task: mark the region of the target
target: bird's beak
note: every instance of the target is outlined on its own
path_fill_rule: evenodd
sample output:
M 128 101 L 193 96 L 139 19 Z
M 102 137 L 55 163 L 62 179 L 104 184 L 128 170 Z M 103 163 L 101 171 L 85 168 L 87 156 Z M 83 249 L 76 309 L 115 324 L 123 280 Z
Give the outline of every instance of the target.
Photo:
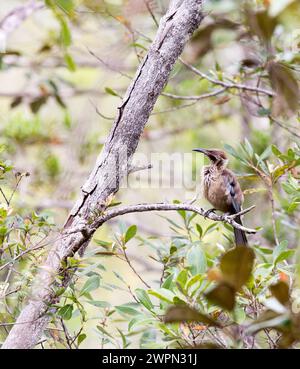
M 202 153 L 207 156 L 208 154 L 208 150 L 207 150 L 203 148 L 198 148 L 191 150 L 193 151 Z

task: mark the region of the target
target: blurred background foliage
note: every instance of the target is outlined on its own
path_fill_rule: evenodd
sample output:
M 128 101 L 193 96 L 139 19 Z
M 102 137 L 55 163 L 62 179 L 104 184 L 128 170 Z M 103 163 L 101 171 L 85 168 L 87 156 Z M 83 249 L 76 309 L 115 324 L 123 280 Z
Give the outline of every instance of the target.
M 182 347 L 257 348 L 299 347 L 300 333 L 299 246 L 300 152 L 299 141 L 300 3 L 296 0 L 206 0 L 205 5 L 206 18 L 185 49 L 182 58 L 188 67 L 179 61 L 172 72 L 169 82 L 154 108 L 138 149 L 150 160 L 151 153 L 189 153 L 195 147 L 224 147 L 230 157 L 230 166 L 238 175 L 245 194 L 245 207 L 253 204 L 257 207 L 245 216 L 247 226 L 257 228 L 258 233 L 249 237 L 250 249 L 233 248 L 232 228 L 227 225 L 213 222 L 183 211 L 173 214 L 132 214 L 108 223 L 98 230 L 83 259 L 70 258 L 65 267 L 75 272 L 71 287 L 56 292 L 62 298 L 38 347 L 53 348 L 139 348 L 178 348 Z M 0 341 L 3 342 L 25 301 L 39 264 L 61 228 L 85 178 L 91 169 L 110 129 L 121 98 L 155 35 L 159 19 L 166 11 L 168 0 L 47 0 L 44 7 L 33 13 L 9 34 L 5 50 L 0 53 L 0 202 Z M 130 176 L 132 187 L 121 189 L 115 200 L 124 204 L 192 199 L 196 190 L 195 182 L 187 188 L 177 183 L 153 189 L 146 185 L 148 176 L 157 174 L 157 162 L 151 162 L 153 169 Z M 27 1 L 13 0 L 0 3 L 0 20 Z M 199 181 L 200 158 L 192 158 L 184 172 L 193 172 Z M 162 183 L 169 183 L 170 170 L 162 174 Z M 209 208 L 203 199 L 199 199 L 199 205 Z M 144 186 L 134 188 L 137 181 Z

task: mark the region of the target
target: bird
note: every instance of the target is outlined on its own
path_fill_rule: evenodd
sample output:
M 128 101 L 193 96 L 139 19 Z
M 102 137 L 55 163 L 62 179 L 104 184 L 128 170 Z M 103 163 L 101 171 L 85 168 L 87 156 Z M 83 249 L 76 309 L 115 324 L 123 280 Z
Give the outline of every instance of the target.
M 201 189 L 204 196 L 210 203 L 214 207 L 207 212 L 218 210 L 231 215 L 238 213 L 242 210 L 242 206 L 244 198 L 239 182 L 233 172 L 227 168 L 228 160 L 226 153 L 224 151 L 217 149 L 196 148 L 192 150 L 201 153 L 210 159 L 210 165 L 203 166 Z M 234 227 L 235 242 L 237 246 L 249 246 L 245 232 Z M 235 219 L 238 224 L 243 225 L 239 214 Z

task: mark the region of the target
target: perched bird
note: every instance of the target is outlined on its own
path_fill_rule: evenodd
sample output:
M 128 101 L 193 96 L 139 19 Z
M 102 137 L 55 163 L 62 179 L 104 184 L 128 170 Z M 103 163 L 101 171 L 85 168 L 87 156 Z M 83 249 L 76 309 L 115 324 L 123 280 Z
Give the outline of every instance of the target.
M 222 150 L 197 148 L 192 151 L 194 151 L 202 153 L 210 159 L 211 164 L 203 167 L 202 184 L 202 189 L 204 197 L 211 203 L 214 208 L 213 210 L 219 210 L 225 213 L 234 214 L 240 212 L 244 198 L 241 188 L 233 172 L 227 169 L 228 159 L 226 155 Z M 234 232 L 236 245 L 242 245 L 247 246 L 247 239 L 244 231 L 234 228 Z M 235 218 L 236 222 L 242 225 L 240 215 Z

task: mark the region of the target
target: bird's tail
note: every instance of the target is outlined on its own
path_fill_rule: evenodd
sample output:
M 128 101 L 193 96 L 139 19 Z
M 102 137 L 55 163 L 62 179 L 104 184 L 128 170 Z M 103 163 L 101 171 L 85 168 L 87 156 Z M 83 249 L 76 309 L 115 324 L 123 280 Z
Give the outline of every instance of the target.
M 234 231 L 235 241 L 237 246 L 248 246 L 248 243 L 247 238 L 245 232 L 239 229 L 236 229 L 234 226 Z M 242 225 L 241 217 L 239 216 L 238 216 L 234 219 L 238 224 Z

